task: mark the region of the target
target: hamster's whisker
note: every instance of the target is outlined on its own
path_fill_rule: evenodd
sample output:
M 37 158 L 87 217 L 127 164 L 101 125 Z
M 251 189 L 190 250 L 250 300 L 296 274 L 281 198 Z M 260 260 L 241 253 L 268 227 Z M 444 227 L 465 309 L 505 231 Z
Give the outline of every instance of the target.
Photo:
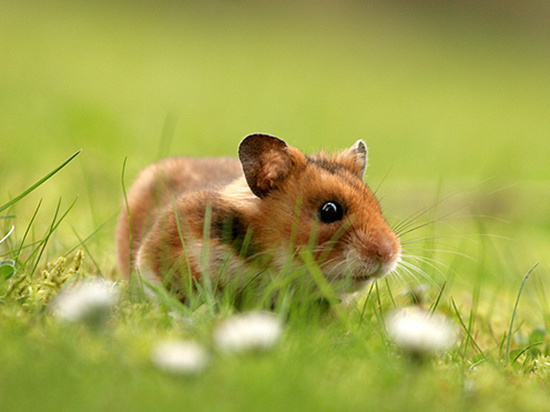
M 341 266 L 344 266 L 344 269 L 347 262 L 345 260 L 341 260 L 341 261 L 334 265 L 335 266 L 330 267 L 329 271 L 332 273 L 337 273 L 340 269 Z M 326 262 L 322 263 L 325 265 L 330 265 L 334 262 L 340 260 L 340 258 L 336 257 L 335 257 Z M 336 279 L 340 277 L 338 276 L 331 276 L 334 277 Z
M 412 259 L 410 260 L 415 260 L 420 263 L 422 263 L 428 266 L 438 273 L 440 275 L 445 278 L 446 278 L 446 276 L 441 269 L 437 266 L 438 264 L 442 266 L 446 269 L 450 270 L 450 267 L 434 259 L 424 258 L 418 258 L 416 259 Z M 419 266 L 409 261 L 405 263 L 416 267 L 423 272 L 428 276 L 429 276 L 425 270 L 419 268 Z
M 333 269 L 334 270 L 339 270 L 341 266 L 344 271 L 346 267 L 348 263 L 348 261 L 347 260 L 342 260 L 336 264 Z M 338 260 L 336 257 L 334 260 Z
M 404 241 L 402 239 L 401 244 L 404 245 L 423 244 L 427 242 L 439 241 L 440 239 L 447 238 L 459 238 L 463 236 L 453 235 L 442 235 L 440 236 L 427 236 L 412 238 L 410 238 Z
M 407 285 L 411 284 L 410 283 L 410 282 L 405 280 L 405 279 L 400 273 L 400 271 L 403 271 L 407 276 L 407 277 L 411 278 L 419 284 L 423 284 L 422 283 L 419 278 L 415 275 L 416 270 L 414 270 L 414 271 L 405 265 L 402 264 L 401 263 L 395 272 L 399 274 L 399 278 Z M 417 269 L 416 267 L 413 269 Z
M 441 262 L 436 259 L 436 258 L 429 256 L 416 254 L 411 254 L 410 255 L 409 250 L 404 250 L 402 256 L 403 260 L 408 262 L 411 263 L 415 262 L 426 263 L 430 262 L 433 264 L 439 264 L 443 266 L 446 266 Z
M 335 256 L 323 262 L 320 263 L 325 264 L 331 264 L 332 262 L 340 260 L 341 262 L 338 263 L 345 263 L 345 260 L 342 260 L 339 256 Z
M 408 259 L 410 264 L 413 261 L 419 262 L 428 265 L 438 272 L 438 273 L 444 277 L 447 277 L 438 267 L 442 267 L 452 273 L 457 274 L 452 267 L 444 263 L 433 257 L 428 256 L 424 256 L 417 254 L 410 255 L 405 253 L 404 257 Z M 442 251 L 441 252 L 459 256 L 469 259 L 475 263 L 479 262 L 466 254 L 462 254 L 459 252 L 453 251 L 437 250 L 433 250 L 436 252 Z
M 419 284 L 423 284 L 420 280 L 410 269 L 403 266 L 399 266 L 393 273 L 395 273 L 396 277 L 401 281 L 401 283 L 408 287 L 410 287 L 411 281 L 411 279 L 415 281 Z
M 429 282 L 435 287 L 439 289 L 439 285 L 437 283 L 429 274 L 419 267 L 413 263 L 402 260 L 399 264 L 398 268 L 403 270 L 411 276 L 415 280 L 420 284 L 422 283 L 419 279 L 415 274 L 416 273 Z M 436 270 L 440 272 L 437 268 Z
M 431 205 L 414 212 L 408 217 L 404 219 L 400 222 L 394 227 L 394 231 L 400 236 L 428 225 L 441 221 L 451 215 L 455 213 L 459 210 L 467 206 L 464 205 L 453 211 L 452 211 L 445 215 L 427 223 L 425 223 L 413 229 L 406 229 L 411 225 L 417 220 L 428 213 L 434 210 L 442 204 L 452 198 L 456 194 L 452 194 L 438 201 Z M 404 229 L 407 232 L 403 232 Z
M 455 250 L 446 249 L 424 248 L 418 248 L 413 250 L 426 253 L 440 253 L 450 255 L 459 256 L 471 261 L 471 262 L 478 263 L 478 260 L 474 258 L 470 255 L 466 253 Z M 421 256 L 426 259 L 431 259 L 435 262 L 438 261 L 434 258 L 430 258 L 426 256 Z M 409 256 L 412 258 L 419 258 L 418 254 L 414 254 Z M 409 247 L 407 250 L 410 251 Z
M 448 216 L 444 216 L 440 218 L 439 218 L 429 221 L 421 223 L 413 227 L 409 228 L 408 225 L 401 227 L 398 229 L 394 229 L 397 234 L 401 237 L 418 230 L 425 227 L 438 223 L 445 221 L 443 220 Z M 411 224 L 415 222 L 414 221 L 409 223 Z
M 410 216 L 397 223 L 393 226 L 393 227 L 394 232 L 400 236 L 404 233 L 402 231 L 407 229 L 413 224 L 428 211 L 417 211 Z
M 375 190 L 373 190 L 373 194 L 376 196 L 378 192 L 389 175 L 394 165 L 394 162 L 392 162 L 386 173 L 380 182 Z
M 400 272 L 398 271 L 403 270 L 407 273 L 412 275 L 411 276 L 416 280 L 418 280 L 416 276 L 415 275 L 410 273 L 410 269 L 415 269 L 415 273 L 416 272 L 418 271 L 416 269 L 420 270 L 417 266 L 411 263 L 404 260 L 402 260 L 398 265 L 396 269 L 396 272 Z
M 405 284 L 406 282 L 402 274 L 399 270 L 400 268 L 398 267 L 388 274 L 389 277 L 394 277 L 396 278 L 400 281 Z

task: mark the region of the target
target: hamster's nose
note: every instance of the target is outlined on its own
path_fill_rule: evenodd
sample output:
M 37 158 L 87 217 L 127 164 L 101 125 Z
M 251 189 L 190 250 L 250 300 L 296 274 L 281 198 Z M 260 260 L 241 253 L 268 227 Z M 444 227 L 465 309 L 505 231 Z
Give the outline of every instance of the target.
M 380 261 L 386 263 L 392 261 L 395 257 L 398 252 L 397 248 L 394 243 L 392 239 L 383 238 L 379 238 L 375 244 L 373 250 L 375 257 Z

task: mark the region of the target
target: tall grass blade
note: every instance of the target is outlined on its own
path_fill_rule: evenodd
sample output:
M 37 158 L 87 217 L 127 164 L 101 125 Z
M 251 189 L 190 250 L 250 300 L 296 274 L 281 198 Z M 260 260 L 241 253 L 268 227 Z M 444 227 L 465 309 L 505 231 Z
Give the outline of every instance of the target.
M 42 204 L 42 199 L 41 199 L 38 204 L 28 224 L 22 239 L 19 246 L 16 256 L 18 260 L 21 255 L 21 252 L 25 246 L 25 243 L 28 235 L 37 216 L 39 211 Z
M 472 297 L 472 301 L 469 320 L 467 328 L 470 332 L 473 328 L 479 302 L 480 290 L 480 285 L 474 286 L 474 291 Z M 464 351 L 462 357 L 463 361 L 465 359 L 469 341 L 471 335 L 469 335 L 466 340 L 464 347 Z
M 15 228 L 16 227 L 12 226 L 9 232 L 1 239 L 0 240 L 0 245 L 8 239 L 11 235 L 15 229 Z
M 0 207 L 0 213 L 7 209 L 25 197 L 45 182 L 62 169 L 69 163 L 83 150 L 81 149 L 75 153 L 71 156 L 63 163 L 34 184 L 22 193 L 6 203 Z
M 369 299 L 374 288 L 374 282 L 372 282 L 366 297 L 361 311 L 359 320 L 358 325 L 361 326 L 364 320 L 365 314 L 369 300 Z
M 58 220 L 57 218 L 61 204 L 61 199 L 60 199 L 57 206 L 51 225 L 42 242 L 38 256 L 35 261 L 32 269 L 31 274 L 35 272 L 51 236 L 72 209 L 76 203 L 77 199 L 74 200 L 63 214 L 62 214 Z
M 521 355 L 530 349 L 536 346 L 538 346 L 544 344 L 544 341 L 538 341 L 540 342 L 535 342 L 528 345 L 520 351 L 518 353 L 514 358 L 511 363 L 513 364 L 514 363 L 518 360 Z
M 106 220 L 102 223 L 95 229 L 86 237 L 85 238 L 81 238 L 74 227 L 72 225 L 71 227 L 73 232 L 77 238 L 79 242 L 77 244 L 64 254 L 64 257 L 66 257 L 73 253 L 75 250 L 82 246 L 86 243 L 92 238 L 108 223 L 117 216 L 115 215 L 110 218 Z
M 447 284 L 447 282 L 445 281 L 440 289 L 439 293 L 436 299 L 432 305 L 430 309 L 431 314 L 435 313 L 440 302 L 442 296 Z
M 121 180 L 124 202 L 124 206 L 126 209 L 128 221 L 129 246 L 129 260 L 128 264 L 130 269 L 130 273 L 132 273 L 133 251 L 133 230 L 132 221 L 128 199 L 125 181 L 125 175 L 127 162 L 128 158 L 125 156 L 122 167 Z
M 521 294 L 525 284 L 530 275 L 538 265 L 540 263 L 537 263 L 531 267 L 524 277 L 521 284 L 516 300 L 512 314 L 508 335 L 506 343 L 505 358 L 506 364 L 508 364 L 510 359 L 510 346 L 513 328 L 513 326 L 517 311 Z
M 166 157 L 170 151 L 175 132 L 177 121 L 177 115 L 173 113 L 168 113 L 165 119 L 157 152 L 157 159 L 160 159 Z
M 77 247 L 82 246 L 86 252 L 87 256 L 89 257 L 96 269 L 98 273 L 102 273 L 100 267 L 98 263 L 91 252 L 90 251 L 86 244 L 86 240 L 90 238 L 93 234 L 88 237 L 89 238 L 83 239 L 81 238 L 74 227 L 72 225 L 71 227 L 72 231 L 79 241 L 79 243 L 75 248 L 71 249 L 70 253 L 66 253 L 65 256 L 66 257 L 76 249 Z M 94 231 L 95 234 L 99 228 Z
M 394 298 L 393 293 L 390 286 L 388 279 L 388 277 L 387 277 L 384 279 L 386 287 L 388 291 L 389 296 L 392 304 L 394 308 L 397 308 L 397 304 Z
M 193 279 L 191 265 L 181 225 L 180 216 L 179 218 L 178 214 L 175 198 L 173 198 L 172 203 L 175 221 L 178 234 L 182 248 L 183 254 L 182 254 L 184 261 L 187 277 L 187 282 L 182 282 L 182 284 L 188 286 L 186 291 L 190 296 L 194 296 L 193 292 Z M 183 267 L 183 264 L 179 265 Z
M 333 306 L 337 305 L 339 301 L 338 297 L 335 292 L 326 279 L 314 258 L 310 250 L 305 250 L 301 255 L 302 258 L 310 274 L 317 285 L 324 298 Z
M 465 324 L 460 315 L 460 313 L 454 301 L 455 300 L 451 298 L 451 303 L 454 309 L 459 322 L 466 333 L 467 335 L 467 339 L 473 343 L 476 348 L 483 357 L 485 359 L 487 359 L 487 357 L 483 350 L 481 348 L 477 343 L 474 338 L 471 334 L 469 329 L 468 328 Z

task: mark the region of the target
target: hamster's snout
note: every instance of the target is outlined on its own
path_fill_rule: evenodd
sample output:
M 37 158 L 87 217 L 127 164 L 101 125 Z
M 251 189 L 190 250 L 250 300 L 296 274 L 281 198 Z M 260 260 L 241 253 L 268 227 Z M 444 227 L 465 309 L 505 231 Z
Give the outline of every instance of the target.
M 383 263 L 388 263 L 392 261 L 394 257 L 398 252 L 397 248 L 394 245 L 394 243 L 387 239 L 380 239 L 374 246 L 373 254 L 376 259 Z
M 394 270 L 400 260 L 401 249 L 399 239 L 392 233 L 388 234 L 371 237 L 368 241 L 362 240 L 357 237 L 357 241 L 350 247 L 350 251 L 347 256 L 348 266 L 351 270 L 354 280 L 358 282 L 382 277 Z

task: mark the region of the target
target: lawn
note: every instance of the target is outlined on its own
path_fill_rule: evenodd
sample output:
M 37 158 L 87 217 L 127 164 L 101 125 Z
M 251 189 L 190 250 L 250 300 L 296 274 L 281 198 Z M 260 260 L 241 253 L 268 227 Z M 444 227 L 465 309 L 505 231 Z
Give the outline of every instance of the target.
M 0 246 L 0 260 L 14 265 L 14 275 L 0 278 L 0 405 L 3 410 L 317 410 L 421 409 L 538 410 L 549 408 L 550 246 L 550 77 L 549 9 L 543 0 L 520 6 L 509 2 L 498 7 L 489 1 L 469 6 L 373 2 L 196 2 L 88 2 L 46 1 L 38 3 L 3 1 L 0 5 L 0 183 L 0 239 L 15 229 Z M 272 133 L 308 153 L 323 148 L 333 150 L 346 148 L 362 137 L 370 150 L 366 181 L 377 193 L 389 223 L 401 230 L 408 266 L 369 287 L 350 305 L 333 304 L 329 309 L 288 283 L 280 287 L 274 310 L 285 320 L 279 343 L 266 353 L 227 356 L 215 349 L 212 338 L 216 325 L 236 311 L 230 295 L 198 297 L 194 305 L 182 306 L 165 296 L 155 305 L 141 295 L 134 284 L 121 279 L 114 255 L 114 230 L 124 191 L 142 167 L 166 155 L 235 156 L 240 139 L 252 132 Z M 98 277 L 117 280 L 121 295 L 106 326 L 98 328 L 63 323 L 52 317 L 51 302 L 64 279 Z M 416 304 L 447 316 L 459 332 L 455 344 L 441 353 L 419 359 L 409 355 L 387 336 L 387 313 Z M 169 338 L 194 339 L 207 349 L 211 359 L 204 372 L 192 377 L 175 376 L 154 367 L 150 351 L 159 340 Z M 4 206 L 80 151 L 75 157 L 33 191 L 4 210 Z M 273 302 L 248 299 L 244 310 L 264 309 Z

